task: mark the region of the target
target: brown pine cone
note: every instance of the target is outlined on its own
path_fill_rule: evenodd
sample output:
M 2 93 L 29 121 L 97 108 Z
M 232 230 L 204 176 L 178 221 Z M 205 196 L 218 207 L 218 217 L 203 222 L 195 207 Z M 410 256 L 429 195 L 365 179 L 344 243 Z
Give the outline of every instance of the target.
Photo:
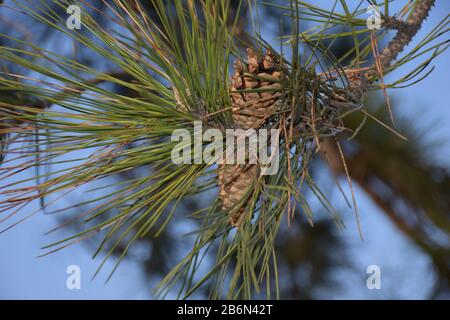
M 278 110 L 278 105 L 281 94 L 280 89 L 281 74 L 277 69 L 276 63 L 268 51 L 262 60 L 258 56 L 251 48 L 247 49 L 248 58 L 248 62 L 245 66 L 240 60 L 236 60 L 235 65 L 235 71 L 231 81 L 232 114 L 235 125 L 239 128 L 244 130 L 249 129 L 259 129 L 267 120 L 275 115 Z M 258 165 L 254 164 L 224 164 L 219 167 L 218 180 L 219 190 L 219 197 L 222 201 L 223 209 L 227 210 L 232 208 L 239 203 L 249 190 L 252 185 L 256 180 L 258 173 Z M 230 215 L 230 222 L 232 226 L 237 227 L 241 224 L 246 212 L 248 203 L 246 201 L 241 208 Z M 263 92 L 237 92 L 246 89 L 257 89 L 268 90 Z
M 257 175 L 257 165 L 251 164 L 238 164 L 234 165 L 230 164 L 224 164 L 219 166 L 218 176 L 219 196 L 222 201 L 223 209 L 227 210 L 232 208 L 241 201 L 241 200 L 249 190 Z M 230 214 L 230 224 L 235 227 L 239 227 L 245 215 L 246 207 L 247 203 L 244 203 L 238 210 Z
M 248 60 L 248 64 L 244 65 L 240 60 L 236 60 L 235 65 L 235 72 L 232 78 L 231 90 L 233 119 L 238 128 L 245 129 L 259 129 L 268 119 L 276 114 L 278 107 L 278 102 L 281 95 L 281 85 L 279 81 L 281 80 L 281 74 L 277 69 L 274 60 L 268 51 L 261 62 L 258 56 L 252 49 L 247 48 Z M 253 89 L 268 90 L 261 92 L 237 92 L 244 89 Z

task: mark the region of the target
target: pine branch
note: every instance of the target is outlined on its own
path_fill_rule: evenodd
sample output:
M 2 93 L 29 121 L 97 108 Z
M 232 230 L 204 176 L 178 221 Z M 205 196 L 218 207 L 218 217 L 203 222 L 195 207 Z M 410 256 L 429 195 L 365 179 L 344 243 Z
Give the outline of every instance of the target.
M 396 29 L 397 33 L 394 37 L 383 50 L 379 57 L 379 61 L 383 72 L 389 68 L 392 63 L 410 42 L 420 29 L 423 23 L 428 16 L 432 6 L 434 5 L 435 0 L 422 0 L 417 3 L 413 11 L 407 21 L 402 21 L 395 18 L 388 18 L 385 23 L 386 28 Z M 367 79 L 373 79 L 379 76 L 375 62 L 365 74 Z

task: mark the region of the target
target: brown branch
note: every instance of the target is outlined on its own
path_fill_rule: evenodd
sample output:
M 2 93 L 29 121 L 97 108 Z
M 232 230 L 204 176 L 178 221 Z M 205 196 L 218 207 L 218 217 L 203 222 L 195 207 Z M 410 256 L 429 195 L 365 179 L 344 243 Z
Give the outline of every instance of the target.
M 386 20 L 385 25 L 387 28 L 396 29 L 397 33 L 394 37 L 383 50 L 379 57 L 379 63 L 384 74 L 386 69 L 390 67 L 391 64 L 396 58 L 411 41 L 420 29 L 424 20 L 427 18 L 430 11 L 436 0 L 418 0 L 414 9 L 410 16 L 405 22 L 394 18 L 390 18 Z M 378 73 L 375 62 L 365 74 L 365 77 L 372 80 L 378 77 Z

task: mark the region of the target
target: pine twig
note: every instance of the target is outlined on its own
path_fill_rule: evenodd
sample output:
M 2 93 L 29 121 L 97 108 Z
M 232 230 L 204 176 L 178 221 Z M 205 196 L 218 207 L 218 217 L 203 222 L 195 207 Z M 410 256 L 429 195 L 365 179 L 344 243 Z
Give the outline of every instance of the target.
M 396 58 L 410 42 L 420 29 L 424 20 L 427 18 L 430 11 L 436 0 L 419 0 L 409 18 L 405 21 L 398 20 L 394 18 L 390 18 L 385 22 L 386 27 L 397 30 L 397 33 L 394 37 L 383 50 L 379 57 L 379 62 L 383 71 L 387 69 Z M 366 78 L 372 80 L 378 76 L 378 73 L 375 62 L 370 69 L 365 74 Z

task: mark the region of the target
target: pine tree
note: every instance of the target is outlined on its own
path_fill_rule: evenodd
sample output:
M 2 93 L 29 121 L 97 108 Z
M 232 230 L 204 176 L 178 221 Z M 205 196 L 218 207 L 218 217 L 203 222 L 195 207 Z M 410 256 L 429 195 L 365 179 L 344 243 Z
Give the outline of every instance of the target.
M 405 85 L 424 79 L 430 62 L 447 49 L 447 40 L 439 41 L 446 34 L 447 18 L 435 27 L 419 45 L 398 58 L 426 19 L 435 1 L 410 1 L 398 15 L 388 16 L 389 2 L 385 2 L 381 31 L 367 30 L 363 10 L 350 11 L 345 1 L 341 2 L 344 14 L 299 1 L 290 1 L 289 5 L 261 4 L 288 16 L 291 28 L 280 47 L 290 49 L 290 60 L 282 50 L 276 50 L 257 32 L 246 42 L 239 29 L 239 9 L 231 19 L 229 1 L 173 1 L 170 11 L 164 1 L 152 0 L 155 16 L 149 17 L 140 1 L 113 0 L 105 14 L 121 32 L 111 33 L 101 28 L 94 17 L 95 10 L 81 5 L 83 32 L 66 29 L 64 17 L 51 10 L 47 12 L 31 3 L 16 2 L 18 10 L 100 56 L 116 68 L 113 72 L 100 72 L 76 60 L 42 48 L 33 43 L 2 35 L 11 45 L 0 47 L 3 60 L 42 77 L 37 79 L 5 71 L 1 79 L 1 148 L 12 154 L 23 151 L 19 165 L 6 166 L 14 160 L 6 159 L 3 164 L 7 176 L 27 168 L 64 163 L 69 165 L 63 169 L 37 174 L 38 184 L 32 185 L 32 178 L 3 186 L 5 198 L 0 204 L 3 211 L 12 211 L 2 222 L 10 221 L 19 210 L 36 200 L 44 202 L 50 196 L 145 166 L 152 167 L 152 174 L 127 181 L 115 191 L 89 200 L 96 207 L 80 217 L 86 224 L 86 229 L 46 248 L 51 252 L 104 231 L 105 237 L 96 253 L 106 250 L 106 260 L 121 246 L 120 262 L 134 242 L 150 233 L 159 235 L 172 218 L 180 201 L 218 187 L 218 196 L 212 205 L 192 214 L 202 221 L 192 250 L 164 279 L 158 291 L 162 297 L 174 286 L 181 283 L 179 297 L 188 297 L 207 281 L 213 281 L 210 297 L 250 298 L 263 289 L 269 299 L 278 286 L 275 241 L 283 215 L 290 219 L 298 206 L 312 223 L 313 213 L 303 194 L 304 188 L 308 187 L 340 226 L 339 217 L 310 174 L 310 164 L 317 155 L 325 153 L 336 173 L 346 176 L 351 187 L 351 178 L 358 178 L 354 171 L 349 171 L 338 139 L 346 137 L 348 116 L 357 113 L 364 117 L 351 130 L 356 137 L 367 118 L 372 119 L 392 134 L 402 136 L 370 112 L 363 103 L 367 92 Z M 248 129 L 277 128 L 281 130 L 280 169 L 274 176 L 260 177 L 260 164 L 230 165 L 189 164 L 175 165 L 170 159 L 175 142 L 169 139 L 174 130 L 187 128 L 192 131 L 192 122 L 197 120 L 211 127 Z M 432 55 L 392 84 L 384 84 L 384 75 L 428 53 Z M 341 57 L 332 57 L 323 39 L 337 40 L 349 36 L 353 37 L 354 46 Z M 218 245 L 216 263 L 209 273 L 198 281 L 197 275 L 203 254 L 214 243 Z M 379 54 L 378 46 L 386 30 L 395 30 L 396 35 Z M 93 150 L 91 156 L 81 159 L 59 160 L 75 151 Z M 104 82 L 131 90 L 133 95 L 123 95 L 104 87 Z M 300 31 L 299 24 L 304 18 L 318 23 L 312 30 Z M 65 10 L 70 2 L 53 0 L 53 4 L 60 10 Z M 25 151 L 19 144 L 32 141 L 33 150 Z M 329 26 L 347 28 L 352 31 L 333 31 Z M 240 58 L 241 47 L 247 49 L 247 59 Z M 235 67 L 230 81 L 229 65 L 233 60 Z M 11 224 L 7 229 L 28 218 L 24 216 Z M 20 95 L 33 99 L 8 99 Z M 107 215 L 110 209 L 118 209 L 112 216 Z

